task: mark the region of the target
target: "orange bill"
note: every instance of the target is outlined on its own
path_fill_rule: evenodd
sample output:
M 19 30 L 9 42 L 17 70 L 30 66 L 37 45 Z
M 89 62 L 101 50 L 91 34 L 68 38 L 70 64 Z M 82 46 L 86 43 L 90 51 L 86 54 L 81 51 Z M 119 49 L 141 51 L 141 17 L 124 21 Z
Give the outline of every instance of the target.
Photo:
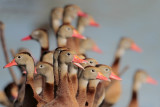
M 12 61 L 3 67 L 4 68 L 5 68 L 17 65 L 17 62 L 16 64 L 15 59 L 12 60 Z
M 138 52 L 142 52 L 142 50 L 143 49 L 139 48 L 140 47 L 135 44 L 135 43 L 132 43 L 131 48 L 131 50 Z
M 117 76 L 112 72 L 111 73 L 110 78 L 112 79 L 119 80 L 123 80 L 121 78 Z
M 83 59 L 81 59 L 76 55 L 74 55 L 74 57 L 72 61 L 72 62 L 81 63 L 87 63 L 89 62 Z
M 21 41 L 25 41 L 30 40 L 33 38 L 29 35 L 30 36 L 27 36 L 21 39 Z
M 102 74 L 103 73 L 98 72 L 98 74 L 96 78 L 97 79 L 108 81 L 110 81 L 110 79 L 109 79 Z
M 79 10 L 77 14 L 78 16 L 87 17 L 88 15 L 80 10 Z
M 148 76 L 146 80 L 146 83 L 153 84 L 153 85 L 157 85 L 158 83 L 158 82 L 149 76 Z
M 92 49 L 93 51 L 98 53 L 102 53 L 102 50 L 95 44 Z
M 100 25 L 92 18 L 90 18 L 89 26 L 90 24 L 90 26 L 99 27 Z
M 73 63 L 73 64 L 84 70 L 84 68 L 81 64 L 74 62 Z
M 85 37 L 78 32 L 78 31 L 74 29 L 73 32 L 72 38 L 73 37 L 75 37 L 81 39 L 86 39 L 86 37 Z

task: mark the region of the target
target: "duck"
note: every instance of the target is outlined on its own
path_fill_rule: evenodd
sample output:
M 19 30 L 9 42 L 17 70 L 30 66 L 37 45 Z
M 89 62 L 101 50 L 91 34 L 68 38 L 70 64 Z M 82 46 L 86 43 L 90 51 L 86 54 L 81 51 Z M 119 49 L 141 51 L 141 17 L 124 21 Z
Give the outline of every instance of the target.
M 15 58 L 9 63 L 3 67 L 5 68 L 13 66 L 25 66 L 27 74 L 26 77 L 25 89 L 25 93 L 24 100 L 22 106 L 25 107 L 36 107 L 34 106 L 40 107 L 46 103 L 43 99 L 41 99 L 39 95 L 36 92 L 34 86 L 34 77 L 35 69 L 34 62 L 33 58 L 30 53 L 26 52 L 24 52 L 16 54 Z
M 47 30 L 40 28 L 35 30 L 30 34 L 30 35 L 25 37 L 21 39 L 21 41 L 34 40 L 38 41 L 40 43 L 41 49 L 41 53 L 40 56 L 41 54 L 40 58 L 40 62 L 42 59 L 41 60 L 43 53 L 44 52 L 49 50 L 49 43 L 48 34 Z
M 59 26 L 60 28 L 62 17 L 63 19 L 63 10 L 65 10 L 61 7 L 55 7 L 55 8 L 51 10 L 51 20 L 52 28 L 55 34 L 57 33 Z
M 52 64 L 53 66 L 53 57 L 54 51 L 47 51 L 43 53 L 42 58 L 42 62 L 46 62 Z
M 87 14 L 87 16 L 85 17 L 79 16 L 78 18 L 77 27 L 77 31 L 81 34 L 83 34 L 84 31 L 86 26 L 88 26 L 99 27 L 100 25 L 95 21 L 91 15 Z
M 21 39 L 21 41 L 34 40 L 38 41 L 40 44 L 41 48 L 40 61 L 42 61 L 42 57 L 44 52 L 47 51 L 49 51 L 49 45 L 48 34 L 47 30 L 40 28 L 35 30 L 30 34 L 30 35 L 25 37 Z M 42 86 L 43 86 L 45 82 L 44 77 L 43 79 L 41 75 L 39 75 L 35 77 L 35 82 L 34 80 L 35 83 L 36 91 L 39 95 L 40 94 L 42 90 Z
M 134 76 L 132 88 L 132 95 L 131 100 L 128 106 L 129 107 L 139 107 L 138 98 L 138 91 L 143 83 L 146 83 L 156 85 L 159 83 L 151 77 L 150 77 L 146 71 L 142 69 L 138 69 L 135 73 Z
M 98 64 L 98 61 L 96 59 L 92 58 L 85 58 L 84 60 L 88 61 L 86 62 L 88 63 L 81 63 L 81 64 L 83 67 L 84 68 L 88 66 L 94 66 Z M 78 78 L 79 78 L 83 70 L 84 69 L 79 69 L 78 72 Z
M 98 87 L 93 88 L 96 90 L 95 97 L 93 104 L 93 107 L 99 107 L 103 100 L 105 96 L 105 89 L 108 85 L 110 83 L 109 81 L 107 85 L 105 81 L 100 81 L 97 86 Z M 111 67 L 107 65 L 103 64 L 97 64 L 96 67 L 99 67 L 97 68 L 101 69 L 101 71 L 107 78 L 112 79 L 119 80 L 123 80 L 121 78 L 112 73 L 113 72 Z
M 79 105 L 79 107 L 85 107 L 86 99 L 87 101 L 87 93 L 86 95 L 87 91 L 87 87 L 89 80 L 93 80 L 97 79 L 104 80 L 108 81 L 108 78 L 106 77 L 101 73 L 99 68 L 91 66 L 87 66 L 87 68 L 86 66 L 84 70 L 83 70 L 79 79 L 78 90 L 77 97 L 77 101 Z
M 46 107 L 54 107 L 52 106 L 57 107 L 79 107 L 79 106 L 74 95 L 71 95 L 71 93 L 72 93 L 70 89 L 71 89 L 69 82 L 71 81 L 68 75 L 68 70 L 70 62 L 71 63 L 77 64 L 75 65 L 79 66 L 81 65 L 77 63 L 81 63 L 82 60 L 79 59 L 77 55 L 76 55 L 74 51 L 68 50 L 63 50 L 65 51 L 61 51 L 61 53 L 59 55 L 58 59 L 58 63 L 59 79 L 59 83 L 56 95 L 56 98 L 50 102 L 43 106 Z
M 49 63 L 45 62 L 38 62 L 36 65 L 36 67 L 37 75 L 41 75 L 45 77 L 46 79 L 45 84 L 43 88 L 42 95 L 42 99 L 46 101 L 47 102 L 49 102 L 53 100 L 54 98 L 54 78 L 53 69 L 53 65 Z
M 87 38 L 85 39 L 80 41 L 79 52 L 81 54 L 86 54 L 86 51 L 90 51 L 91 50 L 97 53 L 102 53 L 102 51 L 97 45 L 94 40 L 90 39 L 92 38 Z
M 63 19 L 63 24 L 67 24 L 71 25 L 72 21 L 79 16 L 85 17 L 88 15 L 86 13 L 81 10 L 79 6 L 72 4 L 68 5 L 67 4 L 64 8 Z M 75 38 L 69 38 L 67 41 L 67 46 L 73 50 L 79 51 L 76 49 L 78 47 L 74 44 L 77 44 L 75 42 Z
M 117 49 L 115 54 L 115 58 L 111 67 L 112 67 L 113 73 L 118 76 L 119 76 L 119 72 L 120 60 L 121 58 L 124 54 L 126 50 L 130 50 L 129 49 L 140 53 L 141 51 L 142 53 L 142 49 L 137 45 L 136 44 L 132 39 L 127 37 L 122 37 L 120 41 Z M 106 107 L 110 106 L 109 107 L 113 105 L 119 100 L 121 93 L 122 90 L 121 85 L 121 81 L 113 80 L 110 84 L 106 89 L 105 96 L 105 98 L 101 106 L 101 107 L 105 107 L 108 106 Z
M 72 49 L 73 50 L 75 49 L 73 49 L 67 45 L 67 42 L 68 38 L 74 37 L 82 39 L 85 39 L 85 37 L 77 32 L 76 28 L 75 30 L 73 26 L 67 24 L 65 25 L 60 26 L 60 27 L 57 32 L 57 46 L 60 47 L 66 47 Z

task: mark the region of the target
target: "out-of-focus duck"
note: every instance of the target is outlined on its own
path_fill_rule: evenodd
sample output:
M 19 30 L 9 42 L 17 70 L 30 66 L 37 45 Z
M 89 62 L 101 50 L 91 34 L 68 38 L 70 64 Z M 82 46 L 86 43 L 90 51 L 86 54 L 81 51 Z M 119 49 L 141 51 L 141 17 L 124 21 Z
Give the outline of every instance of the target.
M 115 58 L 113 63 L 112 65 L 112 69 L 114 73 L 118 76 L 119 76 L 119 72 L 120 60 L 123 55 L 124 55 L 125 51 L 129 49 L 133 50 L 137 52 L 141 52 L 142 51 L 135 43 L 132 39 L 125 37 L 123 37 L 120 41 L 116 52 L 115 54 Z M 106 90 L 105 94 L 105 98 L 103 102 L 102 107 L 111 106 L 117 102 L 119 100 L 121 93 L 122 88 L 121 87 L 121 82 L 116 80 L 113 80 Z
M 71 88 L 69 84 L 69 81 L 71 81 L 69 77 L 68 76 L 68 68 L 70 63 L 75 63 L 73 64 L 79 65 L 81 64 L 77 64 L 81 62 L 81 61 L 75 54 L 75 52 L 67 50 L 64 51 L 63 51 L 59 54 L 58 61 L 58 65 L 59 77 L 60 75 L 59 79 L 59 83 L 56 97 L 54 100 L 44 106 L 47 107 L 71 107 L 75 106 L 73 107 L 79 107 L 74 95 L 71 95 L 72 91 L 71 93 L 70 87 Z
M 36 66 L 37 75 L 38 74 L 39 74 L 45 77 L 46 78 L 45 81 L 46 79 L 45 84 L 43 88 L 42 93 L 42 95 L 41 93 L 43 100 L 46 100 L 44 101 L 49 102 L 53 100 L 54 98 L 54 78 L 53 69 L 53 65 L 46 62 L 38 62 Z
M 151 78 L 145 71 L 140 69 L 141 70 L 137 70 L 134 76 L 133 84 L 132 91 L 132 95 L 131 100 L 129 104 L 129 107 L 139 107 L 138 100 L 138 91 L 140 88 L 142 84 L 143 83 L 147 83 L 156 85 L 157 83 L 157 81 Z
M 88 15 L 82 11 L 79 6 L 71 4 L 72 5 L 68 5 L 64 7 L 63 19 L 63 23 L 66 24 L 70 24 L 71 26 L 72 21 L 78 16 L 86 17 Z M 69 38 L 67 41 L 67 46 L 72 49 L 78 51 L 76 48 L 77 48 L 75 44 L 76 44 L 74 40 L 76 39 L 74 38 Z
M 52 9 L 51 13 L 51 17 L 52 27 L 55 34 L 56 34 L 57 31 L 60 26 L 62 18 L 63 18 L 63 8 L 59 7 L 55 7 L 57 8 Z
M 85 39 L 85 37 L 80 34 L 76 31 L 77 30 L 72 27 L 74 26 L 68 25 L 62 25 L 59 29 L 57 33 L 57 46 L 60 47 L 67 47 L 72 49 L 72 45 L 71 47 L 67 45 L 67 39 L 70 38 L 74 37 L 82 39 Z
M 79 79 L 79 84 L 77 96 L 77 100 L 79 104 L 79 107 L 85 107 L 86 99 L 87 101 L 87 96 L 86 91 L 87 93 L 87 87 L 89 80 L 93 80 L 97 79 L 104 80 L 108 81 L 108 78 L 103 75 L 100 71 L 100 69 L 92 66 L 87 66 L 87 68 L 86 66 L 84 70 L 83 70 Z
M 41 47 L 41 53 L 40 56 L 41 54 L 40 58 L 40 62 L 43 54 L 43 52 L 50 50 L 49 49 L 49 45 L 48 34 L 47 30 L 43 29 L 37 29 L 35 30 L 31 33 L 32 34 L 21 39 L 22 41 L 31 40 L 35 40 L 39 42 Z
M 99 24 L 94 20 L 92 16 L 88 15 L 85 17 L 80 16 L 78 19 L 77 28 L 77 30 L 81 35 L 84 31 L 86 26 L 90 26 L 99 27 Z
M 84 54 L 86 54 L 86 50 L 87 51 L 91 50 L 98 53 L 102 53 L 102 51 L 91 38 L 86 38 L 88 39 L 82 40 L 80 41 L 79 52 L 79 53 Z
M 42 100 L 36 92 L 34 86 L 34 74 L 35 72 L 34 61 L 30 53 L 26 52 L 21 52 L 23 53 L 16 54 L 15 58 L 9 63 L 3 67 L 5 68 L 17 65 L 21 66 L 25 66 L 27 73 L 26 78 L 25 93 L 23 104 L 22 106 L 25 107 L 29 107 L 27 106 L 31 107 L 35 106 L 40 107 L 46 103 L 46 102 Z

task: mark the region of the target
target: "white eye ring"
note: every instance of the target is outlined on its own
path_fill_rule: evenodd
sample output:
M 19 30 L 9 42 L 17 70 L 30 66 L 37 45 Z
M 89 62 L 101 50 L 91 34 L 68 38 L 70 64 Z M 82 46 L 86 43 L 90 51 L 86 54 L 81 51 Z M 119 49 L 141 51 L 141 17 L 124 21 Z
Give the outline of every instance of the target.
M 92 69 L 91 72 L 95 72 L 96 71 Z
M 42 68 L 45 66 L 41 65 L 38 67 Z
M 110 71 L 108 68 L 105 69 L 107 72 Z

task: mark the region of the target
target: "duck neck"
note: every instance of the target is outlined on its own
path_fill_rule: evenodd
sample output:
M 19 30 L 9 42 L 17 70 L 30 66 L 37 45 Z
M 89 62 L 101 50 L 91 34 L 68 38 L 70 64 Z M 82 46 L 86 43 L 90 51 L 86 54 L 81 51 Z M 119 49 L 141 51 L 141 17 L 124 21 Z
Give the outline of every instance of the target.
M 42 49 L 46 49 L 49 48 L 49 44 L 48 35 L 47 33 L 42 34 L 45 35 L 40 39 L 39 40 L 40 44 L 42 48 Z
M 54 79 L 53 70 L 49 72 L 46 74 L 46 83 L 53 84 L 54 84 Z
M 60 25 L 60 21 L 57 19 L 52 19 L 52 26 L 55 34 L 56 34 Z
M 101 80 L 90 80 L 89 83 L 89 88 L 95 88 L 95 90 L 97 86 L 100 81 Z
M 55 81 L 55 85 L 58 86 L 59 82 L 59 78 L 58 67 L 58 63 L 57 59 L 54 58 L 54 63 L 53 64 L 54 68 L 53 66 L 54 71 L 53 69 Z
M 27 76 L 27 80 L 33 79 L 34 75 L 35 68 L 33 60 L 32 62 L 28 62 L 26 65 Z
M 85 28 L 83 25 L 79 24 L 78 23 L 77 28 L 78 32 L 81 34 L 84 32 Z
M 67 39 L 59 36 L 58 35 L 57 42 L 58 47 L 65 47 L 67 43 Z
M 125 49 L 121 47 L 118 47 L 118 48 L 115 54 L 115 59 L 121 58 L 124 54 L 125 53 Z
M 79 95 L 82 95 L 82 93 L 85 97 L 86 95 L 86 89 L 88 84 L 88 80 L 85 79 L 80 77 L 79 82 Z
M 57 96 L 63 96 L 67 98 L 70 96 L 70 93 L 68 81 L 68 67 L 65 63 L 61 63 L 61 65 L 59 62 L 59 68 L 58 69 L 60 76 L 58 89 L 57 94 Z
M 64 15 L 63 19 L 63 23 L 65 24 L 68 23 L 66 24 L 71 24 L 72 20 L 72 18 L 66 15 Z

